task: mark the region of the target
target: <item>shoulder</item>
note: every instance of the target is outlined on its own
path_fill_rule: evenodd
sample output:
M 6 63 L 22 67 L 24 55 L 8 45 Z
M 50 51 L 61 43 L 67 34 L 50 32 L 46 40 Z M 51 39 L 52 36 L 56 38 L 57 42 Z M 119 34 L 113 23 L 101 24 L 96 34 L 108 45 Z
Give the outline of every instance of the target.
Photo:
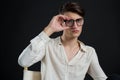
M 87 45 L 82 42 L 80 42 L 81 48 L 86 54 L 90 56 L 91 55 L 97 54 L 96 53 L 96 52 L 95 48 L 89 45 Z
M 95 48 L 91 46 L 87 45 L 84 46 L 86 46 L 86 50 L 89 51 L 95 51 Z
M 80 45 L 82 49 L 86 52 L 95 51 L 95 48 L 89 45 L 87 45 L 80 41 Z

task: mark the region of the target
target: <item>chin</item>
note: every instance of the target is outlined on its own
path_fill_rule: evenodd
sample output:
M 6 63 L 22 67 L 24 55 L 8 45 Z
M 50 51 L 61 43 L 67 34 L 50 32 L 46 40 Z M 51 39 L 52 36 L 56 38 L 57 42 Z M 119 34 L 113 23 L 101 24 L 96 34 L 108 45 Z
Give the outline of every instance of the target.
M 73 34 L 73 37 L 76 38 L 80 36 L 80 34 Z
M 73 33 L 74 36 L 80 36 L 80 33 Z

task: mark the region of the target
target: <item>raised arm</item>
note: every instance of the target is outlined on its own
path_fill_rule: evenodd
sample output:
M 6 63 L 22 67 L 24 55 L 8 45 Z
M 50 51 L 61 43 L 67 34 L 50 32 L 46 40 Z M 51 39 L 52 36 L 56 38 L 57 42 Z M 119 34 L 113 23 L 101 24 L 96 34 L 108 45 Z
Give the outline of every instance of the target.
M 68 28 L 70 28 L 63 25 L 63 20 L 66 19 L 67 19 L 67 17 L 62 15 L 57 15 L 55 16 L 54 16 L 50 22 L 46 28 L 45 26 L 45 29 L 37 36 L 30 41 L 30 43 L 23 51 L 20 55 L 18 59 L 19 66 L 20 65 L 23 67 L 28 67 L 41 60 L 42 60 L 42 59 L 45 55 L 45 47 L 46 43 L 50 40 L 49 36 L 55 32 L 58 32 Z

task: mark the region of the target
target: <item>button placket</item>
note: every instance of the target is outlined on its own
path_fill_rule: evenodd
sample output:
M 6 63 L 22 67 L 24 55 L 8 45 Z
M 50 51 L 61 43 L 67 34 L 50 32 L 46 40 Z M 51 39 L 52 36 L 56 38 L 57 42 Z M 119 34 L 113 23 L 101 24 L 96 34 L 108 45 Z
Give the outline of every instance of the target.
M 67 63 L 66 64 L 65 76 L 65 80 L 69 80 L 68 77 L 68 70 L 69 72 L 68 67 L 69 67 Z

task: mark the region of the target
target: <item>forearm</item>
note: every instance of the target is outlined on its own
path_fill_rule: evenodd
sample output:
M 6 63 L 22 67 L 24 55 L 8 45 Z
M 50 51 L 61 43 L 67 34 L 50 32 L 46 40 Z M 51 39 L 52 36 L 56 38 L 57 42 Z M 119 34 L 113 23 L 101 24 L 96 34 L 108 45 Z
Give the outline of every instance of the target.
M 53 34 L 54 32 L 50 26 L 48 26 L 44 28 L 46 29 L 42 30 L 49 36 Z
M 39 61 L 44 57 L 45 53 L 44 51 L 46 43 L 50 40 L 50 39 L 45 32 L 42 31 L 39 35 L 32 39 L 30 44 L 23 50 L 18 59 L 19 66 L 20 65 L 23 67 L 28 67 L 37 62 L 38 61 Z

